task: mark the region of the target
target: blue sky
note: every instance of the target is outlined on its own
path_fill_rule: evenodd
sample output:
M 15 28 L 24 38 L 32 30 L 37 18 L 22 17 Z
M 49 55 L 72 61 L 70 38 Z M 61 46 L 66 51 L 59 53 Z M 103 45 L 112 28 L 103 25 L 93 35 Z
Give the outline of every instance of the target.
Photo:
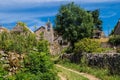
M 35 26 L 39 27 L 43 25 L 44 26 L 48 19 L 49 18 L 53 25 L 54 23 L 55 15 L 57 14 L 59 9 L 61 5 L 66 4 L 70 2 L 75 2 L 75 4 L 77 4 L 81 7 L 87 10 L 92 10 L 99 9 L 100 11 L 100 18 L 102 19 L 103 23 L 103 29 L 106 35 L 112 30 L 118 21 L 120 17 L 120 0 L 0 0 L 0 25 L 1 25 L 9 29 L 12 29 L 16 24 L 16 22 L 21 21 L 25 22 L 29 27 L 30 29 L 34 30 L 34 26 Z

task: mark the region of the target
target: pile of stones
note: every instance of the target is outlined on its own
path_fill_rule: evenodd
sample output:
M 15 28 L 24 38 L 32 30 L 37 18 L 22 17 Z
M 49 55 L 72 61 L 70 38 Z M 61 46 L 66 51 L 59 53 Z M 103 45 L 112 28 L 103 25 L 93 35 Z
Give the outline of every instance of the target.
M 1 50 L 0 53 L 0 63 L 1 61 L 2 66 L 5 70 L 9 72 L 9 75 L 15 74 L 17 70 L 18 70 L 22 67 L 21 64 L 23 61 L 24 56 L 13 52 L 6 52 Z

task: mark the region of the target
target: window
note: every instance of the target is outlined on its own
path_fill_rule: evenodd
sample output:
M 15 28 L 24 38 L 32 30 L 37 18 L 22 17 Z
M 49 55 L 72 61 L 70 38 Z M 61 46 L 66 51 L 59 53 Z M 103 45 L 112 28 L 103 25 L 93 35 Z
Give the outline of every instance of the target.
M 62 44 L 62 40 L 58 40 L 58 42 L 61 46 Z
M 47 27 L 47 31 L 50 31 L 50 24 L 48 24 Z

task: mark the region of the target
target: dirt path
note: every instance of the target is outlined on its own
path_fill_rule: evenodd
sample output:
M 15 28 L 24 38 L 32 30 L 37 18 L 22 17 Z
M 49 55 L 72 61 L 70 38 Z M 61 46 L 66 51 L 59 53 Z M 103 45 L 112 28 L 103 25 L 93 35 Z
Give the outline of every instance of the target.
M 63 76 L 61 75 L 63 74 L 58 73 L 58 78 L 59 76 L 61 80 L 68 80 Z
M 90 80 L 101 80 L 92 75 L 85 73 L 81 73 L 77 71 L 70 69 L 67 68 L 60 65 L 56 64 L 56 66 L 67 70 L 75 73 L 85 77 L 89 79 Z M 58 74 L 58 75 L 61 79 L 62 80 L 67 80 L 63 77 L 61 76 L 63 75 Z

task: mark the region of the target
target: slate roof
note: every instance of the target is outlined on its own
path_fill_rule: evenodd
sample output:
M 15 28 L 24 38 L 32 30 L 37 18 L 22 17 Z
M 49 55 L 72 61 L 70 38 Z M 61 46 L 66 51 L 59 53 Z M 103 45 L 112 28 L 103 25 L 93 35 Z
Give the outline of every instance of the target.
M 36 32 L 42 28 L 45 29 L 45 28 L 46 27 L 42 26 L 40 27 L 36 30 L 33 32 Z

